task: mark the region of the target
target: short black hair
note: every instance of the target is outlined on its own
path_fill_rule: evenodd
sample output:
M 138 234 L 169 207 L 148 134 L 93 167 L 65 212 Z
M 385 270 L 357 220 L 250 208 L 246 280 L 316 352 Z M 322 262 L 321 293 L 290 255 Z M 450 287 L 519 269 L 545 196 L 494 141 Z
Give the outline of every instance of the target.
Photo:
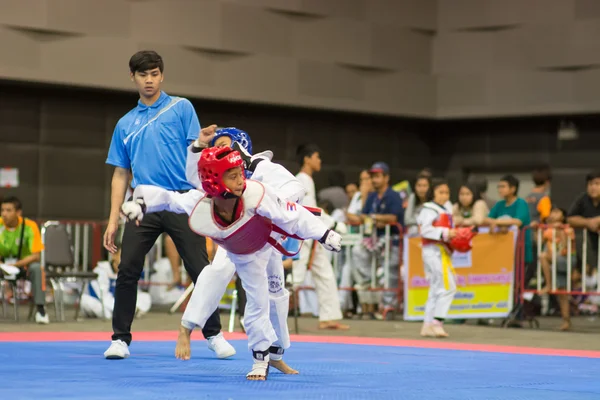
M 434 197 L 434 192 L 436 188 L 440 186 L 445 185 L 449 186 L 447 181 L 445 179 L 439 178 L 432 178 L 434 179 L 429 179 L 430 183 L 430 184 L 426 197 L 426 201 L 431 202 L 433 201 Z
M 509 187 L 511 187 L 515 188 L 515 196 L 517 196 L 519 188 L 520 183 L 519 179 L 514 176 L 510 174 L 503 176 L 500 180 L 501 182 L 505 182 L 507 183 Z
M 22 202 L 15 196 L 10 196 L 6 197 L 1 200 L 1 204 L 13 204 L 16 210 L 18 211 L 22 209 Z
M 593 171 L 586 175 L 586 183 L 590 183 L 592 180 L 600 178 L 600 171 Z
M 551 181 L 552 177 L 550 167 L 548 166 L 541 166 L 534 169 L 532 176 L 534 183 L 536 186 L 540 186 L 546 183 L 547 182 Z
M 130 59 L 129 64 L 130 73 L 134 74 L 137 72 L 142 72 L 159 68 L 160 72 L 162 73 L 164 69 L 164 63 L 162 58 L 159 54 L 154 51 L 147 50 L 136 52 Z
M 318 153 L 320 153 L 320 150 L 318 146 L 314 144 L 310 143 L 306 144 L 303 144 L 297 147 L 296 156 L 298 162 L 301 167 L 304 165 L 304 158 L 313 156 L 313 154 Z

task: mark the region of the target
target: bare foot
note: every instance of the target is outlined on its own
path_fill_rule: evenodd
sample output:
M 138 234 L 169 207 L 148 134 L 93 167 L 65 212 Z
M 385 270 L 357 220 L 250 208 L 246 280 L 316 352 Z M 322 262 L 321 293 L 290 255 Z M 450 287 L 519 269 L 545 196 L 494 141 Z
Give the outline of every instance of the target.
M 559 329 L 562 331 L 566 331 L 570 330 L 571 326 L 571 325 L 570 321 L 563 321 L 563 323 L 560 327 Z
M 319 324 L 319 329 L 341 330 L 346 330 L 351 329 L 349 325 L 342 324 L 338 322 L 334 321 L 321 321 Z
M 436 337 L 441 338 L 445 338 L 449 336 L 449 334 L 445 331 L 441 325 L 433 325 L 433 327 L 432 329 L 435 334 Z
M 287 365 L 283 360 L 270 360 L 268 364 L 281 372 L 285 374 L 298 374 L 300 373 L 296 370 Z
M 432 324 L 428 323 L 424 323 L 421 330 L 420 335 L 424 337 L 436 337 L 436 333 L 433 331 L 433 327 Z
M 182 360 L 189 360 L 191 357 L 191 346 L 190 342 L 191 330 L 180 326 L 179 334 L 176 345 L 175 354 L 176 358 Z

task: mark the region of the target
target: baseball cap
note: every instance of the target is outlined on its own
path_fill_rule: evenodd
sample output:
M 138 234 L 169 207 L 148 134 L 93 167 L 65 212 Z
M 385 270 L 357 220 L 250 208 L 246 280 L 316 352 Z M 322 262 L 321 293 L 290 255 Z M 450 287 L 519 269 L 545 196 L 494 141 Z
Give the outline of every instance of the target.
M 384 162 L 377 162 L 372 165 L 372 166 L 369 171 L 371 173 L 378 173 L 378 172 L 389 175 L 389 169 L 388 165 Z

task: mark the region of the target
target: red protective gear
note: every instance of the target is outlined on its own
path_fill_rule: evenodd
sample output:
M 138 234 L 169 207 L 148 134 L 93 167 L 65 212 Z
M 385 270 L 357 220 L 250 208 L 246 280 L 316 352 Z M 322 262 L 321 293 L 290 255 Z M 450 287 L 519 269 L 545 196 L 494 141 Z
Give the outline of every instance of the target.
M 243 161 L 238 151 L 233 150 L 228 147 L 214 147 L 205 149 L 201 152 L 198 164 L 198 172 L 202 182 L 202 188 L 209 196 L 216 197 L 222 197 L 231 192 L 223 183 L 223 176 L 225 172 L 233 168 L 238 167 L 242 167 L 242 176 L 245 182 L 245 177 L 243 173 Z
M 452 227 L 452 222 L 451 215 L 446 213 L 440 213 L 438 217 L 432 224 L 432 226 L 436 227 L 447 228 L 451 229 Z
M 455 251 L 463 253 L 470 251 L 472 247 L 471 242 L 472 239 L 477 233 L 472 230 L 472 228 L 465 227 L 461 227 L 456 229 L 456 236 L 450 240 L 450 247 Z

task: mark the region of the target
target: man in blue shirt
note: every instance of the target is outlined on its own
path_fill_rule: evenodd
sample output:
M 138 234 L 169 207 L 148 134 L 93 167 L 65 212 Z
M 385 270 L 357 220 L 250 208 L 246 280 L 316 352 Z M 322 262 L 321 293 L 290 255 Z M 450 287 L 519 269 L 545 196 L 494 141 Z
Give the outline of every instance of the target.
M 365 291 L 372 285 L 371 279 L 372 275 L 371 258 L 376 256 L 376 263 L 382 270 L 389 269 L 389 289 L 398 289 L 399 259 L 399 249 L 400 231 L 397 224 L 404 222 L 404 212 L 402 199 L 398 193 L 389 186 L 390 174 L 388 165 L 383 162 L 376 162 L 370 169 L 371 180 L 375 191 L 369 194 L 362 211 L 361 221 L 365 226 L 365 234 L 372 236 L 371 231 L 374 227 L 376 243 L 368 242 L 368 246 L 355 246 L 353 250 L 354 265 L 358 273 L 356 277 L 361 277 L 362 281 L 357 281 L 357 285 L 361 290 L 357 293 L 363 308 L 363 316 L 369 315 L 382 317 L 376 311 L 378 300 L 377 293 Z M 384 309 L 384 316 L 392 316 L 397 307 L 397 291 L 384 292 L 382 301 Z M 390 224 L 390 236 L 389 259 L 388 265 L 384 265 L 385 239 L 385 226 Z M 375 285 L 385 284 L 382 276 Z
M 118 229 L 121 206 L 124 202 L 130 170 L 133 176 L 132 189 L 140 184 L 153 185 L 169 190 L 183 192 L 194 188 L 186 179 L 186 158 L 188 145 L 198 137 L 200 130 L 199 120 L 191 103 L 186 98 L 172 97 L 160 90 L 164 67 L 162 58 L 155 51 L 140 51 L 132 56 L 129 63 L 131 81 L 135 84 L 140 97 L 138 105 L 119 120 L 114 131 L 106 163 L 115 166 L 111 187 L 111 208 L 108 226 L 104 236 L 104 246 L 111 253 L 116 253 L 115 236 Z M 209 263 L 207 255 L 205 238 L 193 233 L 189 227 L 187 215 L 167 212 L 146 215 L 141 224 L 127 223 L 122 240 L 121 261 L 118 272 L 112 325 L 114 332 L 111 345 L 104 354 L 107 359 L 123 359 L 129 356 L 129 345 L 132 339 L 130 330 L 136 307 L 137 283 L 142 273 L 145 256 L 160 235 L 165 231 L 172 238 L 191 278 L 195 282 L 202 269 Z M 207 322 L 202 332 L 208 340 L 208 348 L 216 352 L 218 358 L 226 358 L 235 354 L 235 349 L 222 337 L 219 313 L 217 309 Z

